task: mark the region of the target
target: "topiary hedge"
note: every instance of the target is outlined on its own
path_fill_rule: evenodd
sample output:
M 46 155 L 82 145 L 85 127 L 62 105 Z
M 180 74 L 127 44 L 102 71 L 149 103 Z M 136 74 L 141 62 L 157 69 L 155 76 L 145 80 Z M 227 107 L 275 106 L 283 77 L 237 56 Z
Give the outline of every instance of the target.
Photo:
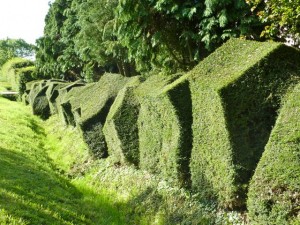
M 125 86 L 118 94 L 107 116 L 103 129 L 108 148 L 108 154 L 113 157 L 116 162 L 127 163 L 133 164 L 137 166 L 139 163 L 139 146 L 138 127 L 137 123 L 139 111 L 140 107 L 139 102 L 135 95 L 134 91 L 141 82 L 141 78 L 137 77 L 134 79 Z
M 95 83 L 84 84 L 80 82 L 78 82 L 67 86 L 59 90 L 59 96 L 58 101 L 59 106 L 58 111 L 60 115 L 60 116 L 66 125 L 70 125 L 74 127 L 76 126 L 75 116 L 76 112 L 75 108 L 76 109 L 80 108 L 80 101 L 77 101 L 79 95 L 84 96 L 86 91 L 87 93 L 90 87 L 95 85 Z
M 79 89 L 77 88 L 73 90 L 65 97 L 65 101 L 61 104 L 64 111 L 69 111 L 68 115 L 70 115 L 70 120 L 74 120 L 82 133 L 83 138 L 89 147 L 94 156 L 100 158 L 108 156 L 107 147 L 102 129 L 110 108 L 114 101 L 114 100 L 118 93 L 130 80 L 136 78 L 127 78 L 117 74 L 111 74 L 107 73 L 102 76 L 98 82 L 90 84 L 85 87 Z
M 46 92 L 46 95 L 49 103 L 50 111 L 52 115 L 57 113 L 58 112 L 56 99 L 58 98 L 59 94 L 59 89 L 60 89 L 70 84 L 62 80 L 60 81 L 52 82 L 50 83 Z
M 299 77 L 300 65 L 300 55 L 298 50 L 276 43 L 247 41 L 232 39 L 218 49 L 187 74 L 191 87 L 193 107 L 193 148 L 190 163 L 193 187 L 204 196 L 211 198 L 217 198 L 220 204 L 225 207 L 239 207 L 245 205 L 245 197 L 249 181 L 262 154 L 275 121 L 280 103 L 281 97 L 292 83 L 296 81 L 295 77 Z
M 248 198 L 248 207 L 251 224 L 299 224 L 300 218 L 300 83 L 287 96 L 281 109 L 276 123 L 262 157 L 258 164 L 257 168 L 250 184 Z
M 171 181 L 180 185 L 189 185 L 190 174 L 189 167 L 189 162 L 192 146 L 192 110 L 191 97 L 188 80 L 177 80 L 181 75 L 178 74 L 170 76 L 152 76 L 139 87 L 136 92 L 140 102 L 141 106 L 138 122 L 140 159 L 140 168 L 159 174 L 167 180 Z

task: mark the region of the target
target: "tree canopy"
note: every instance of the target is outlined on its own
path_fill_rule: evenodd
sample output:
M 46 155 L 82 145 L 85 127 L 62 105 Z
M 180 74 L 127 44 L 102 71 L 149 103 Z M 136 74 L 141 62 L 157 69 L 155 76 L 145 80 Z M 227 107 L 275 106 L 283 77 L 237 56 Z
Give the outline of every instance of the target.
M 28 58 L 33 57 L 35 52 L 35 46 L 33 45 L 28 43 L 22 39 L 12 39 L 8 38 L 6 39 L 0 40 L 0 67 L 6 62 L 10 59 L 17 57 Z
M 288 36 L 297 42 L 299 35 L 297 17 L 298 3 L 274 0 L 267 1 L 261 0 L 224 0 L 220 1 L 212 0 L 203 1 L 195 0 L 180 1 L 176 0 L 146 0 L 142 1 L 132 0 L 55 0 L 51 5 L 45 20 L 46 24 L 43 37 L 38 40 L 38 47 L 36 64 L 39 72 L 55 77 L 70 79 L 83 78 L 88 81 L 97 80 L 105 71 L 121 73 L 126 76 L 131 76 L 138 73 L 142 74 L 161 73 L 169 74 L 189 70 L 201 60 L 230 38 L 235 37 L 258 40 L 273 39 L 284 41 Z

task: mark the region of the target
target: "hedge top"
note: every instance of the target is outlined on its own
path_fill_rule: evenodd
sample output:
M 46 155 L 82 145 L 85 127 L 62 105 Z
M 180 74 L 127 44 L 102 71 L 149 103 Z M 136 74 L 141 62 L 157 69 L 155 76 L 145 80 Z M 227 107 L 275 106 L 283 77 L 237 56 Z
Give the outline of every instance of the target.
M 274 51 L 284 45 L 278 43 L 270 42 L 264 42 L 248 41 L 237 39 L 231 39 L 218 49 L 218 50 L 202 61 L 202 62 L 186 75 L 191 77 L 193 79 L 200 79 L 196 82 L 201 82 L 203 85 L 212 86 L 218 89 L 232 83 L 248 70 L 252 67 L 256 65 L 259 61 L 266 57 Z

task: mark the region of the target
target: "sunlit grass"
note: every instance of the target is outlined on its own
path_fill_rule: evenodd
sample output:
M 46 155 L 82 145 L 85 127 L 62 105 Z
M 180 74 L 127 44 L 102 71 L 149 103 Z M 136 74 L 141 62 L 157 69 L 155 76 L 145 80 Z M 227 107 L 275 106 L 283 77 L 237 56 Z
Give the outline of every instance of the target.
M 0 202 L 0 224 L 104 224 L 124 224 L 122 221 L 122 216 L 113 204 L 111 204 L 112 199 L 104 193 L 96 193 L 80 182 L 71 182 L 58 173 L 53 163 L 46 153 L 45 144 L 47 140 L 40 120 L 32 116 L 29 109 L 19 103 L 10 101 L 0 98 Z

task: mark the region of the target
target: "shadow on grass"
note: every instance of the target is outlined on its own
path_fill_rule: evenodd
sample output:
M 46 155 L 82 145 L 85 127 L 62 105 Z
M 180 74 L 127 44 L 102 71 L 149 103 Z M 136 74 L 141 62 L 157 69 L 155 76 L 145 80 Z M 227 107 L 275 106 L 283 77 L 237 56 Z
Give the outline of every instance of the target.
M 122 224 L 121 216 L 115 207 L 109 202 L 105 196 L 100 196 L 90 191 L 80 191 L 67 180 L 57 174 L 53 171 L 35 165 L 35 162 L 22 153 L 16 153 L 7 149 L 0 148 L 0 208 L 4 209 L 7 213 L 15 218 L 21 218 L 30 224 Z

